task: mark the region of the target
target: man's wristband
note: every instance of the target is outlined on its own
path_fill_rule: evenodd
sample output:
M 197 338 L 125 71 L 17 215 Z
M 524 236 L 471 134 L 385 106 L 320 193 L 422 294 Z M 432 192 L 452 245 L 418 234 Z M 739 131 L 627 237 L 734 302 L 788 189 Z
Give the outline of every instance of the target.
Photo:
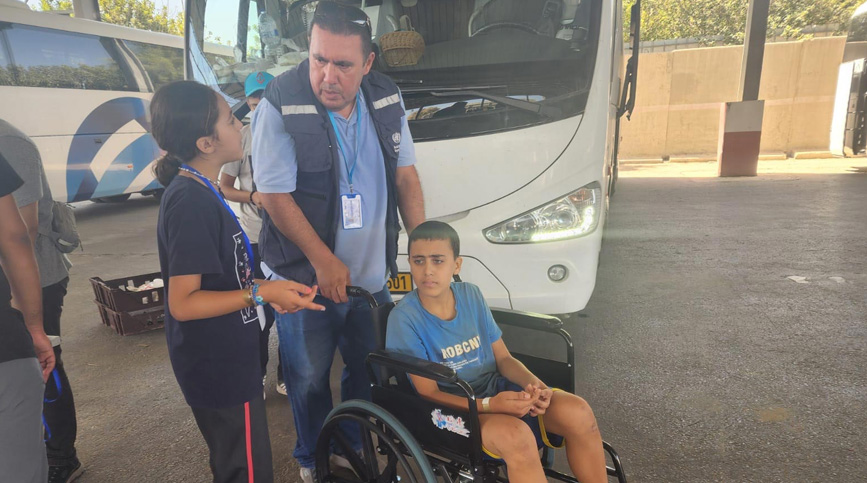
M 253 195 L 258 191 L 254 188 L 250 193 L 249 199 L 251 204 L 254 204 L 253 197 Z
M 490 397 L 485 397 L 482 401 L 482 412 L 485 413 L 489 413 L 490 411 Z

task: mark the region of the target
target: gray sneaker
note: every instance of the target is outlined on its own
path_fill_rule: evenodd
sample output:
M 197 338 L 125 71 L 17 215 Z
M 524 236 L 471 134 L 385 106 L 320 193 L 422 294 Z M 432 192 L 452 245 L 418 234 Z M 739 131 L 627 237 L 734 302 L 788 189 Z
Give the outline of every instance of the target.
M 300 471 L 301 481 L 304 483 L 318 483 L 319 480 L 316 476 L 315 469 L 311 468 L 306 468 L 302 467 Z

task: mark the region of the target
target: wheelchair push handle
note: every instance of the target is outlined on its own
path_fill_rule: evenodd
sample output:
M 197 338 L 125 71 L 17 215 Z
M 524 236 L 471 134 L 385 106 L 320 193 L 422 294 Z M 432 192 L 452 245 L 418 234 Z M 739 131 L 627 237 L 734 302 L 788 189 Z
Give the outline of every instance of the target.
M 376 300 L 371 293 L 360 287 L 356 286 L 346 286 L 346 295 L 354 297 L 359 297 L 363 298 L 367 301 L 371 308 L 375 308 L 379 305 Z

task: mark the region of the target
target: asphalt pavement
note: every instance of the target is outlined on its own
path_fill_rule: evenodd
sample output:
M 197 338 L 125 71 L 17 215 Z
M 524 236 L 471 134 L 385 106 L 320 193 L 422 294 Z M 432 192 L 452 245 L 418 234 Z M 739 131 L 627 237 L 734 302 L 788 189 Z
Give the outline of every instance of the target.
M 778 169 L 755 178 L 713 178 L 701 173 L 700 166 L 624 165 L 608 222 L 596 290 L 586 310 L 565 320 L 577 346 L 577 391 L 593 405 L 604 437 L 621 452 L 630 482 L 772 482 L 867 481 L 867 195 L 867 175 L 846 169 L 789 171 Z M 158 201 L 136 196 L 123 204 L 77 204 L 76 211 L 85 251 L 76 253 L 63 319 L 63 354 L 78 409 L 78 451 L 85 468 L 81 482 L 210 481 L 206 447 L 171 372 L 163 330 L 124 337 L 101 325 L 89 279 L 92 275 L 107 279 L 158 271 L 155 234 Z M 275 336 L 266 399 L 277 482 L 297 482 L 298 469 L 291 455 L 295 440 L 288 401 L 274 391 Z

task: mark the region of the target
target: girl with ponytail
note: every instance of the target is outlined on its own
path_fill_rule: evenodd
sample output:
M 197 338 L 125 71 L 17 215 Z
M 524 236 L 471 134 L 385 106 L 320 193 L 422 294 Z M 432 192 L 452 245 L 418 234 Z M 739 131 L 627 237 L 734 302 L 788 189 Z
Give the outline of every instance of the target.
M 249 241 L 219 189 L 216 179 L 223 165 L 243 157 L 239 122 L 224 99 L 210 88 L 192 81 L 180 81 L 165 85 L 154 96 L 151 103 L 152 133 L 158 144 L 166 153 L 155 163 L 154 174 L 166 188 L 161 200 L 158 224 L 158 250 L 166 297 L 166 334 L 172 366 L 180 387 L 210 450 L 210 464 L 215 482 L 244 481 L 269 482 L 273 480 L 270 445 L 264 403 L 259 351 L 259 333 L 264 320 L 262 306 L 269 303 L 280 312 L 292 312 L 302 309 L 325 310 L 313 301 L 317 289 L 289 281 L 269 281 L 254 279 L 252 263 L 254 258 Z

